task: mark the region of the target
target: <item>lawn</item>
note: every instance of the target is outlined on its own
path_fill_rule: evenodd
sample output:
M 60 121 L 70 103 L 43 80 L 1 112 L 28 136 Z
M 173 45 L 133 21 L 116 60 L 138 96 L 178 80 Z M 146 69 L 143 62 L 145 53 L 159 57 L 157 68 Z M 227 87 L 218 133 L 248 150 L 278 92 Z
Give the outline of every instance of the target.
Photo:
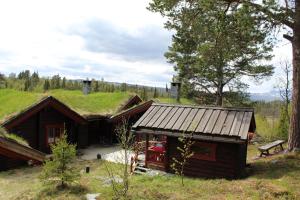
M 215 200 L 229 199 L 300 199 L 300 155 L 291 154 L 274 156 L 257 160 L 252 160 L 258 153 L 255 146 L 250 144 L 248 154 L 248 163 L 251 164 L 248 170 L 248 177 L 240 180 L 185 178 L 185 187 L 181 186 L 179 177 L 173 176 L 156 176 L 152 177 L 141 175 L 134 175 L 130 177 L 130 181 L 129 198 L 139 200 L 143 199 L 148 200 L 171 199 L 176 199 L 180 200 L 187 199 L 217 199 Z M 0 173 L 0 199 L 80 199 L 84 199 L 85 193 L 100 193 L 99 199 L 111 199 L 113 193 L 111 187 L 107 186 L 103 183 L 102 178 L 107 176 L 105 166 L 105 162 L 96 160 L 94 161 L 77 161 L 76 166 L 82 171 L 87 164 L 92 168 L 89 174 L 83 173 L 80 182 L 81 187 L 73 187 L 64 191 L 60 191 L 52 190 L 47 187 L 43 186 L 38 178 L 41 168 L 37 167 L 30 168 L 18 169 Z M 111 163 L 106 163 L 110 167 L 116 167 L 116 165 Z
M 97 113 L 106 114 L 115 112 L 119 106 L 127 100 L 132 94 L 121 92 L 110 93 L 106 93 L 100 92 L 87 95 L 83 95 L 81 91 L 59 90 L 52 90 L 46 93 L 25 92 L 9 89 L 0 89 L 0 120 L 14 113 L 19 112 L 29 106 L 38 101 L 43 97 L 52 95 L 76 111 L 82 114 Z

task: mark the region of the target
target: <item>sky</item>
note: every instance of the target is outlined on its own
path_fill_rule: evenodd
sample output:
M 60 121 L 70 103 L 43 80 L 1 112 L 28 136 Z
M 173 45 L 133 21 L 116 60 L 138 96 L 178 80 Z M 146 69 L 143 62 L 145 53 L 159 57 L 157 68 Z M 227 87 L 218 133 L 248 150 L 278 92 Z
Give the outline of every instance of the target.
M 165 87 L 175 73 L 172 65 L 168 64 L 163 55 L 166 51 L 171 42 L 172 33 L 163 28 L 164 19 L 159 14 L 150 12 L 146 8 L 150 0 L 45 0 L 0 0 L 0 72 L 6 74 L 19 72 L 26 69 L 39 72 L 41 76 L 51 76 L 57 74 L 72 79 L 99 79 L 103 78 L 107 81 L 122 82 L 160 87 Z M 258 83 L 252 80 L 245 79 L 250 86 L 248 92 L 264 92 L 272 90 L 280 73 L 278 66 L 273 77 Z M 274 50 L 274 59 L 270 62 L 277 67 L 280 60 L 291 59 L 291 45 L 286 41 L 282 40 Z

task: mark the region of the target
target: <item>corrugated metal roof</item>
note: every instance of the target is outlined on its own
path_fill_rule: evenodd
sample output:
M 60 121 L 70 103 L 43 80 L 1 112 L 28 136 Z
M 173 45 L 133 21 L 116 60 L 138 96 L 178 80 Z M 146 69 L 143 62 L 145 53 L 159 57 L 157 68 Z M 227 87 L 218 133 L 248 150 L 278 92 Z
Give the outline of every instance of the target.
M 239 139 L 246 140 L 248 135 L 249 129 L 252 122 L 255 130 L 254 110 L 251 108 L 234 108 L 212 107 L 195 106 L 185 105 L 162 104 L 154 103 L 138 121 L 133 125 L 132 130 L 145 129 L 176 132 L 193 133 L 196 135 L 206 135 L 215 136 L 234 137 Z

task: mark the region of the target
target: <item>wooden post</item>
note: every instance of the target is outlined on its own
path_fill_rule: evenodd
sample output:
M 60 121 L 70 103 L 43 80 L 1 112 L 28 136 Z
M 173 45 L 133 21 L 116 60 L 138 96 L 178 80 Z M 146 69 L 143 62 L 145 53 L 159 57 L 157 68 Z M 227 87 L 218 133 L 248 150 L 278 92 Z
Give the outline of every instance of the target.
M 145 152 L 145 166 L 147 169 L 148 165 L 147 167 L 148 153 L 149 139 L 149 135 L 147 134 L 146 133 L 146 137 Z

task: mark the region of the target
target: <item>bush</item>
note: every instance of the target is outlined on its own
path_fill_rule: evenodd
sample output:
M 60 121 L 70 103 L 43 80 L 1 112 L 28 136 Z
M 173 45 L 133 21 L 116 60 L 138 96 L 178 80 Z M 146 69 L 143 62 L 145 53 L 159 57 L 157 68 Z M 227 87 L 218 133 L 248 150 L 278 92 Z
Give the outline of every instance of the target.
M 40 178 L 45 182 L 43 183 L 59 186 L 63 188 L 68 184 L 72 183 L 79 179 L 80 175 L 78 171 L 73 167 L 72 166 L 72 162 L 75 160 L 76 156 L 76 145 L 69 144 L 67 141 L 67 137 L 65 133 L 64 133 L 56 144 L 51 145 L 51 150 L 53 154 L 52 159 L 45 162 L 43 168 Z

